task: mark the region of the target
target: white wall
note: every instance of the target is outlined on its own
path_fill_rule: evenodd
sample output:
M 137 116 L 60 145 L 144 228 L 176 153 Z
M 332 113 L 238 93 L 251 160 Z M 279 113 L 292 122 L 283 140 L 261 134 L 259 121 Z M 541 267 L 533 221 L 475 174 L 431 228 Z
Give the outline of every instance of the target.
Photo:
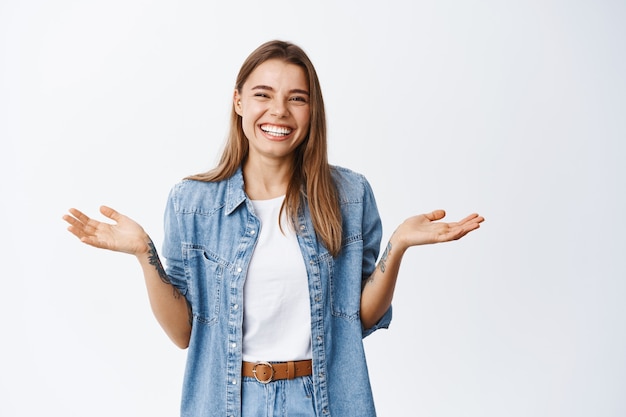
M 0 150 L 3 293 L 1 299 L 0 416 L 176 416 L 185 356 L 169 342 L 152 317 L 138 266 L 131 257 L 87 248 L 66 232 L 61 216 L 73 205 L 95 215 L 100 204 L 109 204 L 139 221 L 160 245 L 162 213 L 168 189 L 182 177 L 213 166 L 224 138 L 235 73 L 246 56 L 260 43 L 275 38 L 295 41 L 309 53 L 319 72 L 327 104 L 332 162 L 365 173 L 376 193 L 387 237 L 406 216 L 445 207 L 452 221 L 476 210 L 488 218 L 481 230 L 456 243 L 412 249 L 405 258 L 394 302 L 395 318 L 391 328 L 366 339 L 373 386 L 380 416 L 480 417 L 493 416 L 626 416 L 626 265 L 624 250 L 626 103 L 626 3 L 619 1 L 346 1 L 342 2 L 250 1 L 30 1 L 4 0 L 0 5 Z

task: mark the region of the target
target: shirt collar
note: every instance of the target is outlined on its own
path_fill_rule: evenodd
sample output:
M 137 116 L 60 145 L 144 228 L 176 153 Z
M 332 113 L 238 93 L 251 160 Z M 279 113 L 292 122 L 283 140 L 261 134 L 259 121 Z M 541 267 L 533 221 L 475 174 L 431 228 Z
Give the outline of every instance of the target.
M 244 183 L 242 169 L 240 165 L 237 170 L 227 181 L 226 214 L 230 214 L 241 204 L 247 199 L 244 189 Z

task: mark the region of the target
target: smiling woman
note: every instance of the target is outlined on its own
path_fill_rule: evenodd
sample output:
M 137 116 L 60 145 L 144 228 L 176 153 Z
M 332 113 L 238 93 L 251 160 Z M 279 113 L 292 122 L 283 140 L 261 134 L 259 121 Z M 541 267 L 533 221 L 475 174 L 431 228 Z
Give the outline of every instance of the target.
M 388 326 L 391 319 L 391 303 L 402 258 L 408 247 L 455 240 L 478 228 L 484 219 L 475 213 L 456 223 L 437 222 L 445 216 L 443 209 L 412 217 L 403 222 L 392 235 L 377 266 L 382 233 L 379 215 L 370 185 L 360 173 L 328 164 L 324 104 L 315 69 L 301 47 L 286 42 L 274 41 L 263 44 L 248 57 L 238 75 L 233 97 L 230 135 L 218 166 L 209 172 L 189 177 L 172 187 L 165 211 L 164 268 L 150 237 L 138 223 L 106 206 L 100 210 L 116 224 L 101 223 L 73 208 L 65 217 L 70 231 L 88 245 L 136 255 L 142 268 L 153 312 L 166 333 L 181 348 L 189 347 L 181 408 L 183 416 L 308 416 L 371 417 L 376 415 L 369 379 L 362 339 L 374 331 Z
M 309 130 L 310 117 L 308 83 L 306 75 L 301 67 L 274 58 L 263 63 L 256 68 L 240 89 L 234 91 L 234 107 L 237 114 L 242 117 L 244 134 L 248 140 L 249 154 L 244 166 L 244 172 L 248 195 L 253 199 L 270 199 L 284 194 L 283 185 L 279 184 L 280 178 L 288 179 L 293 165 L 292 153 L 305 139 Z M 272 167 L 279 172 L 267 172 L 266 167 Z

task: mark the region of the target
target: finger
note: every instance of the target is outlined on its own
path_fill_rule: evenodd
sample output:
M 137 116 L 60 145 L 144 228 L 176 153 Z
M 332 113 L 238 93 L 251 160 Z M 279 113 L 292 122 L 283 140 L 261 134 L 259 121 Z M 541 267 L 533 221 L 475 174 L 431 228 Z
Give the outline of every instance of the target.
M 70 208 L 69 211 L 74 217 L 75 218 L 82 223 L 85 224 L 91 219 L 89 217 L 79 210 L 74 208 Z
M 470 232 L 479 228 L 480 227 L 480 223 L 474 222 L 473 223 L 469 223 L 465 225 L 464 225 L 463 229 L 464 233 L 463 235 L 464 235 Z
M 82 240 L 83 237 L 85 236 L 81 228 L 73 226 L 68 226 L 67 229 L 68 231 L 78 238 Z
M 70 224 L 75 224 L 77 221 L 78 223 L 77 219 L 70 215 L 66 214 L 62 216 L 62 218 L 63 220 Z
M 445 217 L 445 213 L 446 214 L 444 210 L 439 209 L 433 211 L 429 213 L 424 214 L 425 217 L 430 221 L 435 221 L 440 220 Z
M 121 219 L 122 215 L 111 207 L 105 206 L 104 205 L 100 207 L 100 212 L 105 216 L 117 222 Z
M 452 230 L 447 234 L 445 235 L 445 239 L 448 241 L 452 241 L 461 239 L 463 237 L 476 228 L 478 227 L 476 226 L 477 227 L 460 228 Z
M 98 248 L 106 249 L 110 249 L 109 245 L 105 242 L 100 240 L 95 236 L 84 236 L 80 238 L 81 242 L 82 242 L 88 245 Z
M 458 224 L 462 225 L 467 223 L 470 222 L 475 222 L 480 223 L 485 220 L 484 219 L 484 218 L 480 216 L 476 213 L 473 213 L 463 219 L 456 224 Z
M 85 230 L 85 225 L 81 221 L 76 218 L 69 215 L 64 215 L 63 218 L 69 225 L 67 230 L 76 236 L 76 237 L 81 238 L 86 235 Z
M 469 233 L 479 228 L 481 223 L 477 222 L 473 222 L 469 222 L 464 224 L 459 224 L 455 230 L 451 232 L 450 240 L 457 240 L 463 237 Z
M 82 228 L 83 224 L 76 218 L 70 215 L 67 215 L 67 214 L 62 217 L 64 221 L 66 221 L 71 226 L 78 228 L 78 227 Z
M 87 236 L 87 233 L 85 232 L 84 225 L 77 220 L 70 217 L 70 218 L 65 220 L 71 225 L 67 227 L 68 231 L 78 238 L 82 240 L 83 238 Z

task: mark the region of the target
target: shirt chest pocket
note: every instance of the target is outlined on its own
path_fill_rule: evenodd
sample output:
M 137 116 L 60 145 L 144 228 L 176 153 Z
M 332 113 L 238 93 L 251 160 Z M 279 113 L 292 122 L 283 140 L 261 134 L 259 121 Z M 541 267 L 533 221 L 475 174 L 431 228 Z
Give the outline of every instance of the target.
M 341 255 L 335 260 L 329 258 L 329 267 L 331 302 L 332 315 L 342 317 L 351 320 L 359 319 L 361 288 L 361 277 L 363 249 L 363 244 L 362 240 L 355 240 L 342 248 Z
M 218 319 L 220 308 L 220 304 L 222 297 L 222 285 L 224 277 L 225 264 L 220 261 L 218 257 L 200 247 L 194 247 L 186 249 L 186 271 L 188 282 L 188 298 L 191 303 L 194 321 L 208 325 L 214 324 Z

